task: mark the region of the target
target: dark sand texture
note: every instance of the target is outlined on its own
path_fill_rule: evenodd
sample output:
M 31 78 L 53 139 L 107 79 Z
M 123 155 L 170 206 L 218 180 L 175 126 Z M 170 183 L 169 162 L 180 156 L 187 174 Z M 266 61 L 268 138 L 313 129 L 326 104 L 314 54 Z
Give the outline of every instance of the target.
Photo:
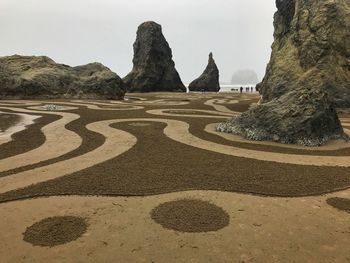
M 337 191 L 350 188 L 350 146 L 338 142 L 320 150 L 298 149 L 271 143 L 260 144 L 223 137 L 204 129 L 209 125 L 226 120 L 219 117 L 230 111 L 244 111 L 259 100 L 254 94 L 192 94 L 134 94 L 142 99 L 121 102 L 99 101 L 64 101 L 34 102 L 38 104 L 67 105 L 77 107 L 64 112 L 75 114 L 76 119 L 70 119 L 66 113 L 61 117 L 40 112 L 41 117 L 23 131 L 14 134 L 12 141 L 0 145 L 0 182 L 0 231 L 4 235 L 0 241 L 0 262 L 50 262 L 55 259 L 66 262 L 136 262 L 140 261 L 169 262 L 169 254 L 178 256 L 171 262 L 190 261 L 196 256 L 200 262 L 289 262 L 292 257 L 298 262 L 346 262 L 350 255 L 347 249 L 349 242 L 347 238 L 349 203 L 346 199 L 331 199 L 327 202 L 342 211 L 323 205 L 328 197 L 349 197 L 349 190 Z M 34 160 L 25 166 L 20 157 L 13 163 L 3 158 L 23 153 Z M 12 107 L 15 113 L 20 108 L 31 114 L 26 102 Z M 70 145 L 75 145 L 61 155 L 48 155 Z M 350 120 L 344 113 L 341 117 L 345 127 L 349 126 Z M 87 229 L 87 223 L 93 226 L 88 233 L 79 238 Z M 61 217 L 63 215 L 73 215 L 79 218 Z M 71 131 L 61 140 L 65 130 Z M 52 132 L 57 128 L 63 133 Z M 11 170 L 4 170 L 11 163 Z M 286 233 L 294 233 L 286 238 Z M 32 155 L 31 150 L 38 150 Z
M 141 101 L 144 109 L 119 111 L 90 109 L 78 104 L 79 109 L 70 111 L 80 116 L 80 118 L 68 124 L 66 128 L 80 135 L 83 141 L 80 147 L 60 157 L 1 173 L 0 177 L 10 177 L 18 172 L 27 171 L 82 155 L 99 147 L 105 142 L 104 136 L 96 132 L 89 131 L 85 125 L 106 120 L 119 119 L 148 119 L 140 121 L 127 121 L 110 125 L 112 127 L 129 133 L 137 138 L 137 143 L 125 153 L 113 159 L 105 161 L 86 169 L 51 180 L 0 194 L 0 202 L 47 196 L 72 195 L 129 196 L 143 196 L 189 190 L 213 190 L 248 193 L 269 196 L 285 196 L 292 197 L 316 195 L 350 188 L 350 169 L 346 167 L 303 165 L 299 165 L 231 156 L 208 150 L 201 149 L 172 140 L 164 134 L 165 124 L 151 121 L 155 119 L 180 120 L 189 124 L 189 132 L 202 140 L 219 144 L 261 151 L 262 155 L 269 152 L 312 155 L 343 156 L 350 156 L 350 148 L 328 151 L 300 150 L 273 146 L 234 142 L 204 131 L 205 126 L 222 120 L 215 118 L 197 118 L 182 116 L 163 116 L 153 115 L 145 112 L 154 109 L 169 109 L 173 111 L 186 110 L 194 114 L 193 109 L 216 110 L 205 103 L 210 99 L 217 98 L 223 99 L 221 104 L 227 106 L 224 101 L 242 101 L 231 105 L 242 106 L 241 111 L 257 99 L 246 100 L 240 94 L 185 94 L 171 95 L 175 98 L 163 100 L 164 105 L 159 105 L 160 94 L 140 94 L 145 100 Z M 15 134 L 13 141 L 0 147 L 0 158 L 35 148 L 44 143 L 45 138 L 40 129 L 46 124 L 56 120 L 57 116 L 48 116 L 43 112 L 44 117 L 25 131 Z M 172 106 L 166 105 L 167 101 L 189 101 L 187 105 Z M 109 104 L 107 100 L 102 104 Z M 54 103 L 59 105 L 60 101 Z
M 350 213 L 350 199 L 345 198 L 341 198 L 335 197 L 336 198 L 331 198 L 327 199 L 327 203 L 332 206 L 340 210 L 345 211 L 349 213 Z
M 67 129 L 76 132 L 81 137 L 83 142 L 77 149 L 59 157 L 31 165 L 26 166 L 4 172 L 0 172 L 0 178 L 9 175 L 55 163 L 64 160 L 78 156 L 90 151 L 99 146 L 103 143 L 104 137 L 99 134 L 91 132 L 84 127 L 91 122 L 90 114 L 82 114 L 82 117 L 70 123 L 66 127 Z M 45 142 L 45 138 L 40 129 L 50 121 L 51 122 L 59 119 L 59 116 L 51 115 L 45 115 L 41 118 L 35 124 L 31 125 L 23 132 L 13 135 L 17 138 L 12 142 L 0 146 L 0 151 L 3 146 L 4 150 L 0 152 L 0 158 L 7 153 L 10 157 L 12 152 L 18 154 L 21 149 L 25 150 L 24 152 L 38 147 Z M 20 139 L 17 139 L 19 135 L 21 135 Z M 92 139 L 94 143 L 90 143 Z M 17 153 L 16 148 L 19 152 Z
M 0 159 L 4 159 L 8 157 L 16 155 L 27 152 L 38 147 L 44 143 L 45 139 L 44 135 L 41 131 L 41 128 L 50 123 L 55 121 L 59 119 L 59 116 L 49 115 L 44 115 L 42 118 L 36 119 L 34 124 L 30 125 L 24 130 L 20 132 L 16 133 L 12 135 L 12 141 L 4 144 L 0 145 Z
M 62 217 L 52 217 L 44 219 L 38 222 L 27 228 L 23 235 L 23 240 L 35 246 L 46 246 L 51 247 L 64 244 L 75 240 L 82 236 L 86 231 L 88 226 L 85 219 L 77 217 L 69 216 Z
M 21 118 L 17 115 L 10 114 L 6 114 L 0 113 L 0 132 L 4 132 L 5 131 L 9 128 L 17 123 L 20 119 Z
M 221 208 L 208 202 L 199 200 L 184 199 L 175 201 L 163 203 L 152 210 L 151 217 L 154 221 L 161 225 L 165 228 L 175 230 L 175 231 L 196 233 L 197 232 L 207 232 L 216 231 L 229 225 L 230 221 L 229 215 Z

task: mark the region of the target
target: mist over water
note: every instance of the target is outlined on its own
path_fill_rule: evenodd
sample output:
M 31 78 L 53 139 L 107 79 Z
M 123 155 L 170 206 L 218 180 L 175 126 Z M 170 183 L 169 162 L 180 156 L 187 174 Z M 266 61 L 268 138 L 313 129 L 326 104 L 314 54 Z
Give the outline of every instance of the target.
M 74 66 L 95 61 L 101 62 L 123 77 L 132 69 L 133 46 L 138 25 L 145 21 L 152 20 L 163 25 L 163 32 L 173 51 L 174 61 L 184 83 L 189 83 L 200 75 L 206 66 L 209 52 L 212 51 L 220 72 L 221 82 L 230 83 L 232 75 L 235 71 L 248 68 L 256 71 L 261 81 L 270 55 L 273 38 L 273 14 L 275 10 L 275 0 L 164 0 L 56 0 L 2 0 L 0 11 L 0 27 L 3 37 L 0 43 L 0 56 L 16 54 L 29 55 L 46 55 L 52 58 L 57 62 Z
M 249 92 L 247 93 L 256 92 L 257 92 L 255 86 L 256 88 L 256 84 L 247 84 L 243 85 L 231 84 L 221 84 L 220 87 L 220 91 L 218 92 L 234 92 L 239 93 L 240 91 L 240 87 L 243 87 L 243 93 Z M 187 92 L 189 92 L 188 85 L 190 85 L 186 83 L 185 85 L 187 89 Z M 246 91 L 246 88 L 249 88 L 249 91 Z M 251 88 L 253 88 L 253 91 L 251 91 Z

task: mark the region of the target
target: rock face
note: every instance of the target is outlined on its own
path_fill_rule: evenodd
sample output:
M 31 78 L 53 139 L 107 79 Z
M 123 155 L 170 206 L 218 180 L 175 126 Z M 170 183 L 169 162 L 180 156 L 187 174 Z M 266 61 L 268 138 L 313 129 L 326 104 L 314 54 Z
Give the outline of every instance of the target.
M 274 22 L 275 31 L 274 36 L 275 40 L 272 46 L 272 53 L 270 61 L 267 67 L 266 74 L 260 86 L 260 91 L 264 101 L 269 101 L 284 94 L 289 91 L 295 89 L 306 82 L 309 88 L 322 87 L 329 94 L 331 99 L 336 107 L 350 107 L 350 2 L 341 0 L 326 0 L 318 1 L 296 0 L 276 0 L 278 11 L 275 15 Z
M 55 63 L 52 59 L 42 56 L 38 57 L 13 55 L 15 56 L 0 57 L 0 98 L 15 98 L 19 99 L 42 98 L 73 98 L 96 99 L 123 99 L 125 92 L 125 86 L 121 78 L 106 67 L 98 63 L 92 63 L 87 65 L 75 67 Z
M 220 90 L 219 77 L 219 71 L 217 66 L 213 58 L 213 54 L 211 52 L 209 55 L 209 61 L 207 66 L 205 70 L 202 75 L 191 83 L 190 82 L 189 89 L 191 91 L 202 91 L 217 92 Z
M 282 143 L 315 146 L 321 145 L 332 139 L 347 138 L 343 131 L 334 106 L 348 106 L 350 101 L 350 77 L 349 73 L 350 41 L 349 32 L 350 4 L 340 0 L 309 1 L 305 0 L 276 0 L 278 10 L 274 20 L 275 31 L 271 59 L 267 67 L 267 71 L 262 83 L 258 85 L 262 98 L 259 104 L 241 115 L 217 126 L 218 131 L 230 132 L 254 140 L 271 140 Z
M 186 88 L 182 82 L 178 73 L 175 68 L 175 64 L 172 58 L 172 51 L 163 35 L 161 26 L 154 22 L 145 22 L 139 26 L 137 33 L 137 38 L 134 44 L 134 54 L 133 63 L 134 65 L 132 71 L 123 79 L 127 86 L 129 92 L 157 92 L 161 91 L 180 92 L 186 92 Z
M 247 139 L 261 141 L 273 141 L 288 144 L 299 144 L 307 146 L 319 146 L 325 144 L 328 140 L 335 139 L 346 139 L 336 111 L 332 106 L 327 94 L 321 89 L 312 89 L 294 90 L 280 97 L 255 107 L 239 116 L 217 126 L 217 130 L 223 132 L 227 132 L 243 136 Z

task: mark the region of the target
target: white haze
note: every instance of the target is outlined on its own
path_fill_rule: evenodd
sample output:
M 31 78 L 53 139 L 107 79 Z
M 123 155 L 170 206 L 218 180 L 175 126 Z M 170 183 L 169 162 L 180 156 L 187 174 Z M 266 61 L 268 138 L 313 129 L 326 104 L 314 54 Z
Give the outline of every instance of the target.
M 254 69 L 262 79 L 270 54 L 270 49 L 273 39 L 273 14 L 275 10 L 275 0 L 270 0 L 0 0 L 0 30 L 2 37 L 0 44 L 0 56 L 16 54 L 29 55 L 46 55 L 52 58 L 57 62 L 68 64 L 72 66 L 97 61 L 104 64 L 123 77 L 131 70 L 133 53 L 132 45 L 135 40 L 137 27 L 140 23 L 150 20 L 160 23 L 163 27 L 163 32 L 173 51 L 174 61 L 183 81 L 188 83 L 202 73 L 206 65 L 209 52 L 212 51 L 221 73 L 221 82 L 229 82 L 233 73 L 241 69 Z

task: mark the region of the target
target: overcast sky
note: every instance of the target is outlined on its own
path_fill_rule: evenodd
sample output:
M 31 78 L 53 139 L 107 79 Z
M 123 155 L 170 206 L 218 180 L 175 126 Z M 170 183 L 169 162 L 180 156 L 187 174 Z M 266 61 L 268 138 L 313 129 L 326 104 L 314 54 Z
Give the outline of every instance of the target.
M 212 51 L 221 73 L 221 82 L 228 82 L 234 71 L 241 69 L 254 69 L 262 79 L 269 58 L 273 39 L 273 14 L 275 10 L 275 0 L 0 0 L 0 30 L 1 34 L 0 49 L 0 56 L 16 54 L 29 55 L 46 55 L 52 58 L 57 62 L 68 64 L 73 66 L 96 61 L 105 64 L 123 78 L 131 69 L 133 52 L 132 45 L 135 40 L 137 27 L 142 22 L 151 20 L 161 24 L 163 28 L 163 32 L 173 51 L 174 61 L 183 81 L 187 83 L 200 75 L 206 66 L 209 52 Z

